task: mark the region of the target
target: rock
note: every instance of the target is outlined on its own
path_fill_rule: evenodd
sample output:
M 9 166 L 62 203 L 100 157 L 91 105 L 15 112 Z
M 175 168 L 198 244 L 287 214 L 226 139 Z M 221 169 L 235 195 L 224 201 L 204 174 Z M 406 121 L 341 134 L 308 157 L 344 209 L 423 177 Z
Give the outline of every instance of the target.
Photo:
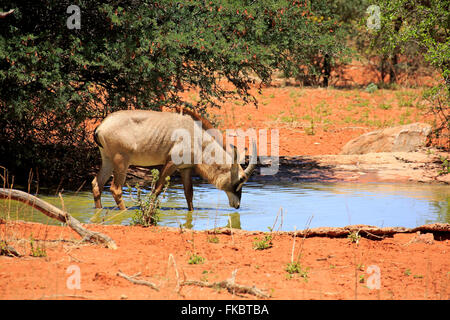
M 342 149 L 341 154 L 360 154 L 384 152 L 409 152 L 413 151 L 419 147 L 424 146 L 431 131 L 431 126 L 424 123 L 415 123 L 406 125 L 388 128 L 371 132 L 362 135 L 348 142 Z

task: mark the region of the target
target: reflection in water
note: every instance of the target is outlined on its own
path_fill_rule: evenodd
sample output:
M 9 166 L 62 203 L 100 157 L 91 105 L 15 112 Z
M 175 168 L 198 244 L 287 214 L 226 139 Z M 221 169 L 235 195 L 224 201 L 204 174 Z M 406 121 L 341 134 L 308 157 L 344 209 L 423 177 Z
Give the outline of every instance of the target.
M 193 227 L 193 225 L 192 220 L 193 222 L 192 212 L 188 211 L 186 215 L 186 222 L 181 226 L 188 229 L 192 229 Z
M 228 222 L 226 226 L 227 228 L 231 227 L 232 228 L 241 229 L 240 214 L 237 212 L 229 214 L 229 217 Z
M 207 184 L 198 184 L 194 186 L 194 203 L 195 211 L 188 213 L 182 187 L 177 185 L 171 187 L 162 203 L 160 225 L 201 230 L 229 226 L 250 230 L 266 231 L 273 226 L 281 207 L 283 210 L 283 223 L 281 230 L 285 231 L 305 228 L 308 220 L 313 216 L 310 227 L 329 226 L 344 226 L 352 224 L 365 224 L 379 226 L 394 226 L 413 227 L 434 222 L 450 222 L 450 186 L 376 183 L 368 184 L 346 183 L 325 184 L 315 183 L 247 183 L 244 188 L 242 197 L 241 208 L 237 210 L 229 207 L 225 193 Z M 67 191 L 63 196 L 65 209 L 83 223 L 130 224 L 136 209 L 130 195 L 124 189 L 124 198 L 129 209 L 125 211 L 118 210 L 110 193 L 105 191 L 102 198 L 104 210 L 95 210 L 91 192 L 72 193 Z M 16 202 L 0 201 L 0 217 L 9 215 L 11 219 L 21 219 L 58 224 L 30 207 Z M 40 197 L 61 208 L 60 199 L 56 196 L 42 196 Z M 279 229 L 280 218 L 274 229 Z

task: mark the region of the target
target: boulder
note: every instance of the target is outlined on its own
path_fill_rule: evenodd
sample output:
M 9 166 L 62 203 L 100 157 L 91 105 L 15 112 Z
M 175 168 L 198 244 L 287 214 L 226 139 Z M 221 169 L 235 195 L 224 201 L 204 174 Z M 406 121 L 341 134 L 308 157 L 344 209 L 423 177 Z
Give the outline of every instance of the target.
M 432 129 L 430 125 L 423 123 L 413 123 L 411 124 L 387 128 L 367 133 L 348 142 L 342 149 L 341 154 L 360 154 L 384 152 L 410 152 L 416 150 L 418 147 L 425 146 L 427 139 L 430 134 Z

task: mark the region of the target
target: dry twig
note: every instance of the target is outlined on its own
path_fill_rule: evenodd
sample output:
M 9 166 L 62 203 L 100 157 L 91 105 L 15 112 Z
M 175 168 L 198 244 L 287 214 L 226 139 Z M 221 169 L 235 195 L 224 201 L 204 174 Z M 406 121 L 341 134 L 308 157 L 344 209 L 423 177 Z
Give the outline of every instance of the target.
M 0 241 L 0 255 L 3 255 L 11 257 L 20 257 L 21 255 L 15 249 L 15 248 L 9 245 L 4 241 Z
M 117 276 L 119 276 L 135 284 L 148 286 L 153 289 L 157 291 L 159 291 L 159 288 L 154 284 L 148 281 L 133 278 L 137 275 L 131 276 L 127 275 L 121 271 L 119 270 L 117 274 Z
M 170 265 L 171 260 L 174 266 L 175 272 L 176 273 L 177 285 L 175 289 L 175 290 L 178 294 L 180 290 L 180 283 L 179 274 L 175 259 L 173 255 L 171 254 L 169 254 L 167 270 L 170 266 Z M 167 276 L 167 273 L 166 274 Z

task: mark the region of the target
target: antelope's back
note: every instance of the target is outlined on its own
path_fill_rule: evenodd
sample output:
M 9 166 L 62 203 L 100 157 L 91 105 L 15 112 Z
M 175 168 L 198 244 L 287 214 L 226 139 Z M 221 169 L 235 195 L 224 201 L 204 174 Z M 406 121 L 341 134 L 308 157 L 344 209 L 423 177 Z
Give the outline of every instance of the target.
M 147 166 L 163 164 L 169 159 L 171 151 L 176 141 L 172 141 L 172 133 L 177 129 L 184 129 L 193 132 L 194 121 L 191 117 L 169 112 L 162 112 L 142 110 L 125 110 L 112 113 L 106 117 L 96 130 L 97 140 L 101 147 L 102 154 L 112 159 L 118 154 L 127 156 L 129 160 L 129 164 L 136 165 Z

